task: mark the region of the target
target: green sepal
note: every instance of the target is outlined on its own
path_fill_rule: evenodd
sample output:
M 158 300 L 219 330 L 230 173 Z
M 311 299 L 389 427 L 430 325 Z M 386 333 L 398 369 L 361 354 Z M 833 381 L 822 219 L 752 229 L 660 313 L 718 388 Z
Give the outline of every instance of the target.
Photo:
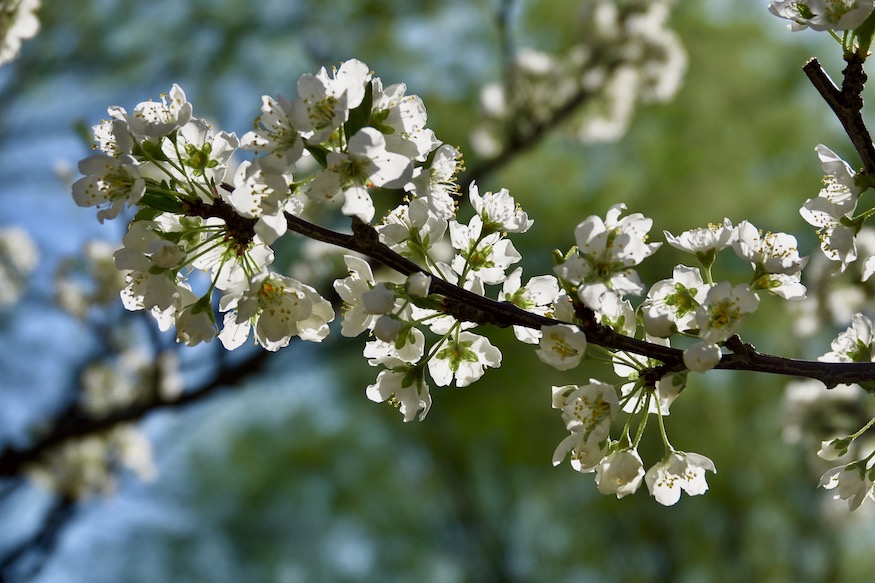
M 141 207 L 138 211 L 133 218 L 131 222 L 144 221 L 149 221 L 153 220 L 163 212 L 159 209 L 148 207 Z
M 858 53 L 865 59 L 869 51 L 875 31 L 875 12 L 873 12 L 854 32 L 857 38 L 858 44 Z
M 163 194 L 154 194 L 146 192 L 138 203 L 142 207 L 147 207 L 161 211 L 176 214 L 182 214 L 183 210 L 183 206 L 178 200 Z
M 329 153 L 327 149 L 319 145 L 305 144 L 306 149 L 323 168 L 327 167 L 327 154 Z
M 146 157 L 151 160 L 164 161 L 168 161 L 169 159 L 163 151 L 159 143 L 148 141 L 143 141 L 141 144 Z

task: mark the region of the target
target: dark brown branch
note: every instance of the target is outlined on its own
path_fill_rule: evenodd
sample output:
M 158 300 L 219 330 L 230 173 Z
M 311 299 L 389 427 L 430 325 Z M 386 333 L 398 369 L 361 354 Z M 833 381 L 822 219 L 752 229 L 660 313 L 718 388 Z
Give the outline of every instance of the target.
M 804 65 L 803 70 L 811 82 L 836 115 L 848 135 L 863 163 L 864 173 L 875 178 L 875 148 L 861 113 L 863 104 L 862 95 L 863 86 L 866 80 L 862 58 L 854 54 L 846 57 L 848 64 L 843 72 L 844 78 L 841 90 L 837 87 L 824 70 L 816 58 L 812 58 Z
M 830 388 L 838 384 L 848 384 L 875 380 L 875 363 L 835 363 L 790 359 L 759 353 L 751 346 L 734 337 L 726 345 L 732 352 L 724 355 L 716 369 L 749 371 L 812 378 L 820 381 Z M 525 311 L 508 302 L 500 302 L 470 292 L 430 274 L 432 278 L 430 292 L 444 295 L 444 311 L 460 320 L 505 327 L 516 325 L 533 328 L 564 323 Z M 347 235 L 332 231 L 287 214 L 288 229 L 312 238 L 363 254 L 405 275 L 426 271 L 413 262 L 399 255 L 380 242 L 376 230 L 353 218 L 353 234 Z M 664 372 L 685 370 L 682 350 L 655 344 L 626 336 L 598 323 L 591 310 L 578 307 L 577 311 L 581 318 L 580 327 L 591 343 L 610 349 L 634 353 L 664 362 Z

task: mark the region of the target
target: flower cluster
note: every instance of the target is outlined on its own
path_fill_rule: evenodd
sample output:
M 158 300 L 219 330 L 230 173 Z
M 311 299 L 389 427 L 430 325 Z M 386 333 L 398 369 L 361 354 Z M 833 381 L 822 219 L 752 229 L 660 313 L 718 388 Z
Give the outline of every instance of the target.
M 597 486 L 601 494 L 614 494 L 618 498 L 634 493 L 643 481 L 654 498 L 663 505 L 672 505 L 678 502 L 682 490 L 691 496 L 703 494 L 708 488 L 705 478 L 705 471 L 717 472 L 713 462 L 702 455 L 677 451 L 667 445 L 667 455 L 645 472 L 643 461 L 637 451 L 637 442 L 640 436 L 630 443 L 628 436 L 618 442 L 608 439 L 611 425 L 620 408 L 620 403 L 614 386 L 592 379 L 588 384 L 581 386 L 573 385 L 553 387 L 553 407 L 561 410 L 569 435 L 558 446 L 553 457 L 553 464 L 558 466 L 569 454 L 572 467 L 582 473 L 594 473 Z
M 553 387 L 553 406 L 560 410 L 568 435 L 554 451 L 554 466 L 568 457 L 575 471 L 594 474 L 599 492 L 624 497 L 644 484 L 659 504 L 674 505 L 682 494 L 699 495 L 707 491 L 706 471 L 717 472 L 710 459 L 672 447 L 665 426 L 670 407 L 686 386 L 689 371 L 704 372 L 719 365 L 724 350 L 767 293 L 783 300 L 803 300 L 807 291 L 800 278 L 809 258 L 800 256 L 794 236 L 760 230 L 748 221 L 719 223 L 664 236 L 668 246 L 692 257 L 691 265 L 676 264 L 670 277 L 647 287 L 635 268 L 663 245 L 649 240 L 653 221 L 619 203 L 577 224 L 574 248 L 556 255 L 553 274 L 523 278 L 520 254 L 509 236 L 525 234 L 534 223 L 506 189 L 485 193 L 473 182 L 466 192 L 472 215 L 457 216 L 461 154 L 427 129 L 425 106 L 401 84 L 385 86 L 362 61 L 350 60 L 333 70 L 300 77 L 295 98 L 264 96 L 254 129 L 241 136 L 216 130 L 195 114 L 182 89 L 175 85 L 158 100 L 139 103 L 131 113 L 117 105 L 108 109 L 109 119 L 94 127 L 97 152 L 79 163 L 83 177 L 73 184 L 73 197 L 80 206 L 96 207 L 99 221 L 130 217 L 122 248 L 113 253 L 115 267 L 125 273 L 121 299 L 128 310 L 149 310 L 163 330 L 175 327 L 177 341 L 191 346 L 217 338 L 231 351 L 251 338 L 266 350 L 277 351 L 295 338 L 320 343 L 328 334 L 335 310 L 316 288 L 274 270 L 274 244 L 290 229 L 367 254 L 405 273 L 404 278 L 375 271 L 365 257 L 345 255 L 347 274 L 332 284 L 342 303 L 340 333 L 348 338 L 368 334 L 362 355 L 379 372 L 364 392 L 369 399 L 396 407 L 405 422 L 425 419 L 432 405 L 432 387 L 467 387 L 502 362 L 502 352 L 477 330 L 488 307 L 528 317 L 512 322 L 514 334 L 539 360 L 561 371 L 572 371 L 594 350 L 608 356 L 619 379 Z M 850 167 L 824 146 L 817 147 L 828 178 L 819 196 L 806 202 L 801 213 L 821 233 L 823 253 L 844 268 L 857 257 L 855 244 L 862 222 L 852 217 L 862 186 Z M 592 15 L 621 38 L 650 39 L 665 19 L 664 1 L 619 12 L 597 1 Z M 825 360 L 872 362 L 875 351 L 871 321 L 856 315 L 853 327 L 835 341 Z M 855 505 L 872 492 L 868 457 L 823 477 L 824 487 L 835 487 Z M 302 218 L 310 204 L 332 205 L 353 222 L 353 237 L 310 224 Z M 655 417 L 666 455 L 647 470 L 637 450 L 649 420 Z M 716 256 L 729 247 L 752 271 L 741 281 L 720 280 L 714 274 Z M 378 192 L 404 200 L 373 227 Z M 675 355 L 668 368 L 640 346 Z M 829 455 L 847 450 L 845 440 L 822 446 Z M 248 159 L 234 165 L 238 152 L 248 152 Z M 589 82 L 572 81 L 569 94 Z M 599 341 L 624 337 L 625 344 Z
M 139 208 L 115 257 L 117 267 L 128 272 L 122 298 L 128 310 L 149 309 L 164 330 L 175 324 L 178 340 L 191 346 L 218 336 L 227 349 L 237 348 L 253 333 L 257 343 L 272 351 L 288 344 L 292 336 L 319 342 L 327 335 L 334 309 L 312 287 L 270 270 L 274 255 L 271 245 L 286 232 L 288 216 L 299 216 L 310 201 L 340 204 L 342 213 L 368 223 L 375 214 L 370 192 L 375 188 L 406 190 L 426 209 L 430 220 L 445 224 L 455 211 L 453 178 L 461 163 L 457 150 L 441 144 L 425 126 L 426 114 L 419 97 L 406 94 L 402 83 L 385 87 L 362 62 L 351 59 L 330 73 L 326 70 L 299 78 L 297 99 L 264 97 L 255 128 L 238 139 L 235 134 L 215 131 L 205 120 L 195 117 L 183 90 L 176 84 L 157 101 L 140 102 L 130 113 L 117 105 L 108 109 L 110 119 L 93 128 L 99 152 L 79 162 L 83 177 L 73 185 L 73 196 L 78 205 L 98 207 L 98 220 L 114 219 L 130 208 Z M 222 293 L 217 306 L 225 314 L 220 334 L 214 311 L 213 291 Z M 240 149 L 256 155 L 232 168 L 232 156 Z M 517 218 L 512 214 L 495 218 L 500 223 Z M 493 268 L 471 265 L 483 275 Z M 204 280 L 205 293 L 197 292 L 199 278 Z M 465 250 L 479 257 L 482 249 Z
M 342 335 L 354 337 L 368 330 L 375 337 L 365 345 L 364 354 L 370 365 L 384 367 L 366 391 L 370 399 L 398 407 L 405 421 L 425 417 L 432 403 L 428 376 L 434 385 L 465 387 L 482 377 L 486 369 L 501 366 L 501 352 L 485 337 L 470 331 L 477 325 L 443 314 L 438 296 L 430 293 L 431 278 L 438 278 L 483 297 L 489 286 L 502 286 L 498 299 L 542 315 L 552 311 L 560 296 L 559 285 L 553 276 L 538 276 L 522 286 L 521 267 L 508 274 L 508 269 L 522 258 L 506 235 L 526 232 L 533 223 L 506 190 L 481 194 L 477 185 L 470 186 L 469 199 L 475 213 L 466 224 L 457 221 L 453 207 L 435 207 L 422 198 L 416 198 L 394 209 L 376 230 L 385 245 L 416 262 L 422 270 L 409 276 L 405 282 L 377 281 L 368 263 L 354 256 L 345 257 L 350 276 L 336 282 L 334 287 L 344 302 Z M 574 331 L 574 354 L 565 362 L 579 363 L 583 356 L 586 342 L 582 332 Z M 515 332 L 522 342 L 538 343 L 542 336 L 539 330 L 516 327 Z M 446 236 L 452 252 L 442 260 L 434 251 Z M 426 334 L 435 339 L 427 344 Z

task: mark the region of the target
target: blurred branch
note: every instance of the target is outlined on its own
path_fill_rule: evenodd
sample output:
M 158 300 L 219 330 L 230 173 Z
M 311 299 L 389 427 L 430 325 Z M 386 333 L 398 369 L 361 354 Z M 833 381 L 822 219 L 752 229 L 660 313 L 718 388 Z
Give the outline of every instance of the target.
M 98 418 L 86 416 L 74 402 L 51 423 L 50 432 L 28 447 L 18 449 L 8 446 L 0 452 L 0 477 L 18 475 L 26 464 L 35 461 L 47 450 L 68 440 L 89 435 L 110 429 L 122 423 L 137 421 L 153 411 L 180 407 L 192 403 L 201 401 L 221 389 L 238 383 L 246 377 L 260 370 L 271 353 L 260 350 L 244 361 L 231 365 L 222 366 L 212 379 L 196 390 L 187 392 L 176 398 L 164 398 L 157 394 L 153 400 Z
M 27 539 L 23 541 L 0 558 L 0 581 L 4 582 L 12 580 L 12 576 L 23 581 L 31 579 L 36 576 L 46 563 L 46 558 L 54 551 L 64 527 L 74 515 L 76 506 L 71 499 L 64 497 L 59 497 L 45 514 L 43 524 Z
M 561 106 L 554 110 L 550 117 L 542 121 L 530 122 L 526 130 L 522 131 L 517 126 L 504 143 L 500 152 L 493 157 L 481 162 L 459 177 L 460 192 L 466 193 L 472 183 L 481 181 L 484 177 L 497 171 L 525 152 L 534 147 L 544 139 L 549 132 L 561 125 L 566 121 L 593 97 L 593 93 L 587 89 L 581 88 Z

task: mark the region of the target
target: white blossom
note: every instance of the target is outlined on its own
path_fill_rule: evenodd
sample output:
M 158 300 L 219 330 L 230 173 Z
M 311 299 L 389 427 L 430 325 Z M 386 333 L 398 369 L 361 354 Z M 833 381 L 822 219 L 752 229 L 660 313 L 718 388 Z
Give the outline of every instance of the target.
M 422 378 L 421 370 L 417 372 L 409 370 L 400 371 L 392 370 L 384 370 L 379 373 L 375 383 L 367 387 L 366 394 L 369 399 L 376 402 L 388 402 L 399 409 L 403 416 L 404 423 L 413 420 L 418 412 L 420 422 L 425 418 L 432 404 L 429 388 Z
M 545 326 L 541 328 L 540 348 L 536 352 L 537 356 L 543 362 L 559 370 L 569 370 L 576 367 L 585 355 L 587 344 L 586 335 L 574 326 L 563 324 L 558 324 L 551 326 Z
M 141 176 L 139 162 L 131 156 L 123 155 L 117 158 L 104 154 L 96 154 L 79 161 L 79 170 L 85 176 L 76 181 L 72 186 L 73 196 L 77 205 L 85 207 L 92 206 L 99 206 L 98 218 L 102 223 L 104 219 L 114 219 L 127 206 L 135 205 L 142 197 L 146 189 L 145 179 Z
M 653 221 L 638 213 L 619 218 L 625 208 L 625 204 L 616 204 L 609 209 L 604 220 L 597 216 L 591 216 L 578 225 L 575 231 L 578 252 L 554 269 L 559 278 L 579 286 L 578 293 L 582 301 L 590 308 L 597 308 L 605 294 L 615 294 L 621 298 L 626 294 L 639 295 L 645 290 L 633 267 L 656 251 L 660 243 L 646 244 L 647 236 Z
M 489 342 L 486 338 L 466 331 L 459 333 L 457 338 L 451 337 L 446 340 L 445 344 L 428 362 L 429 372 L 438 386 L 447 386 L 455 377 L 456 387 L 462 387 L 467 386 L 479 379 L 484 373 L 487 367 L 496 368 L 500 366 L 502 358 L 500 351 Z
M 174 84 L 169 92 L 160 95 L 160 102 L 150 100 L 137 105 L 132 114 L 128 114 L 125 109 L 115 106 L 110 108 L 110 113 L 114 118 L 126 121 L 132 133 L 142 138 L 156 138 L 166 136 L 185 125 L 192 117 L 192 105 L 187 100 L 185 93 L 178 84 Z
M 804 2 L 797 0 L 771 0 L 769 7 L 769 11 L 776 16 L 793 21 L 787 27 L 794 32 L 810 28 L 817 31 L 836 30 L 853 30 L 860 26 L 875 9 L 875 2 L 871 0 L 808 0 Z
M 858 257 L 855 240 L 856 230 L 844 222 L 851 218 L 857 205 L 858 189 L 855 184 L 855 174 L 848 164 L 827 147 L 819 144 L 816 149 L 824 170 L 827 174 L 824 179 L 824 186 L 817 197 L 807 200 L 799 212 L 806 221 L 816 227 L 823 252 L 830 260 L 839 262 L 841 272 Z
M 678 249 L 692 254 L 699 258 L 706 265 L 710 265 L 716 253 L 731 244 L 735 235 L 735 231 L 729 219 L 725 218 L 721 224 L 710 224 L 706 227 L 685 231 L 676 237 L 667 231 L 663 231 L 667 242 L 672 246 Z
M 710 459 L 699 454 L 673 451 L 655 465 L 648 470 L 645 476 L 645 482 L 652 496 L 662 505 L 671 506 L 678 502 L 682 490 L 691 496 L 704 494 L 709 489 L 704 475 L 706 471 L 717 472 L 714 464 Z
M 511 303 L 524 310 L 541 315 L 546 315 L 551 309 L 553 303 L 559 296 L 560 290 L 557 280 L 552 276 L 536 276 L 530 279 L 525 286 L 521 285 L 522 268 L 516 268 L 507 277 L 503 284 L 501 299 Z M 513 326 L 514 335 L 519 341 L 531 344 L 538 344 L 542 331 L 522 326 Z
M 737 332 L 740 326 L 743 315 L 755 311 L 759 303 L 759 298 L 742 283 L 733 287 L 727 282 L 720 282 L 709 290 L 702 304 L 698 309 L 696 315 L 696 320 L 699 330 L 699 337 L 706 343 L 713 344 L 724 341 Z
M 274 351 L 288 345 L 292 337 L 297 336 L 306 341 L 320 342 L 329 334 L 328 323 L 334 319 L 334 313 L 330 303 L 319 295 L 313 288 L 295 280 L 272 272 L 265 271 L 251 278 L 247 288 L 242 291 L 226 294 L 220 303 L 220 310 L 228 312 L 224 318 L 224 327 L 219 337 L 225 347 L 230 350 L 238 347 L 246 340 L 253 328 L 256 341 L 267 350 Z
M 645 474 L 642 461 L 636 450 L 628 448 L 624 448 L 615 451 L 603 459 L 598 465 L 596 471 L 596 481 L 600 494 L 615 494 L 618 499 L 635 492 L 640 485 Z
M 517 205 L 514 199 L 509 193 L 507 189 L 502 189 L 496 193 L 488 192 L 481 196 L 476 184 L 472 183 L 469 188 L 469 198 L 472 206 L 482 219 L 484 231 L 488 233 L 494 231 L 510 233 L 524 233 L 531 227 L 534 221 L 528 218 L 527 214 Z
M 699 269 L 678 264 L 673 270 L 672 278 L 661 280 L 652 286 L 640 308 L 645 328 L 648 334 L 662 338 L 667 338 L 677 331 L 688 331 L 697 327 L 695 316 L 709 289 L 702 279 Z
M 820 479 L 819 486 L 828 489 L 837 489 L 833 499 L 847 500 L 849 509 L 853 511 L 860 506 L 865 499 L 873 497 L 873 482 L 864 463 L 860 462 L 853 462 L 846 465 L 833 468 L 824 473 Z

